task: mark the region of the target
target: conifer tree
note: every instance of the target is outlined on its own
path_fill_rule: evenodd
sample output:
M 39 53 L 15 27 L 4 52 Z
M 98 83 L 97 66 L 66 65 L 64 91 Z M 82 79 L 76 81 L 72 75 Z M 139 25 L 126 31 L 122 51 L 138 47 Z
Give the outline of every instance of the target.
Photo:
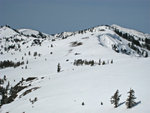
M 105 65 L 106 64 L 104 60 L 102 63 L 102 65 Z
M 82 106 L 86 105 L 84 104 L 86 103 L 82 102 Z
M 118 106 L 121 95 L 119 95 L 119 90 L 117 90 L 113 96 L 111 98 L 111 104 L 114 104 L 114 107 L 117 108 Z
M 127 97 L 126 104 L 127 108 L 132 108 L 136 103 L 134 100 L 137 98 L 134 96 L 134 92 L 135 93 L 133 89 L 129 89 L 131 90 L 127 93 L 129 93 L 128 99 Z
M 99 59 L 99 61 L 98 65 L 101 65 L 101 59 Z
M 61 69 L 60 64 L 61 63 L 58 63 L 57 68 L 57 72 L 60 72 Z
M 113 64 L 113 60 L 111 60 L 111 64 Z
M 29 57 L 31 54 L 30 50 L 28 53 Z

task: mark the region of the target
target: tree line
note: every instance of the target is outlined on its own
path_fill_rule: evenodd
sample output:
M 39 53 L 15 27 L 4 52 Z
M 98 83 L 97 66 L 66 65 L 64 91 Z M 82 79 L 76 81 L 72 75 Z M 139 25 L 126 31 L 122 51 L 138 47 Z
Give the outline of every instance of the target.
M 17 67 L 24 64 L 24 61 L 20 62 L 15 62 L 8 60 L 3 60 L 5 61 L 0 61 L 0 68 L 4 69 L 2 68 L 12 67 L 16 68 Z

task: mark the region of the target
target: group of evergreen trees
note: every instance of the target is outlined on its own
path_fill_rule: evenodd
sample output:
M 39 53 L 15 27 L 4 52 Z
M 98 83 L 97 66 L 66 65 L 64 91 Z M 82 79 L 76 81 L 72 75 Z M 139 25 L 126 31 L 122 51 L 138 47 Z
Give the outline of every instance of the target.
M 73 47 L 79 46 L 83 44 L 84 43 L 80 42 L 74 41 L 76 42 L 72 42 L 71 45 Z
M 90 61 L 79 59 L 78 60 L 74 60 L 74 61 L 73 65 L 78 66 L 82 65 L 80 66 L 84 65 L 88 65 L 93 66 L 97 64 L 98 65 L 103 65 L 111 63 L 112 65 L 113 61 L 114 60 L 108 60 L 107 62 L 105 61 L 101 61 L 101 60 L 100 58 L 98 62 L 97 62 L 93 60 L 88 60 Z
M 17 50 L 21 51 L 21 45 L 19 44 L 25 40 L 21 38 L 22 39 L 17 39 L 19 38 L 15 37 L 19 35 L 15 35 L 13 36 L 8 37 L 4 37 L 0 40 L 4 40 L 5 42 L 5 46 L 4 43 L 2 46 L 1 44 L 1 49 L 0 50 L 5 49 L 3 50 L 7 52 L 11 50 L 19 51 Z M 11 42 L 11 43 L 10 44 L 10 42 Z M 6 43 L 7 43 L 7 44 L 6 45 Z M 20 43 L 19 43 L 19 42 L 20 42 Z
M 31 45 L 31 46 L 40 45 L 41 47 L 42 41 L 39 39 L 34 39 Z
M 45 39 L 47 36 L 43 34 L 43 33 L 39 31 L 37 35 L 35 34 L 31 34 L 32 37 L 36 38 L 40 38 Z
M 10 84 L 6 76 L 5 76 L 1 79 L 0 77 L 0 107 L 5 104 L 7 104 L 13 102 L 18 95 L 18 91 L 19 92 L 28 87 L 29 86 L 31 86 L 27 84 L 23 84 L 23 82 L 27 82 L 26 83 L 30 81 L 30 82 L 35 79 L 37 78 L 35 77 L 30 77 L 26 79 L 22 78 L 23 79 L 19 81 L 16 85 L 12 86 Z M 29 92 L 29 90 L 27 90 L 22 94 L 26 93 L 26 94 L 31 92 L 32 91 Z M 38 87 L 34 87 L 36 88 L 32 88 L 31 90 L 33 89 L 34 90 L 38 89 Z M 7 85 L 4 84 L 8 83 L 7 84 Z
M 39 31 L 38 36 L 43 39 L 47 39 L 45 38 L 48 37 Z
M 90 61 L 79 59 L 78 60 L 74 60 L 74 61 L 73 65 L 78 66 L 82 65 L 80 66 L 84 65 L 88 65 L 93 66 L 97 64 L 98 65 L 102 65 L 109 64 L 109 63 L 113 64 L 113 60 L 108 61 L 110 60 L 106 61 L 108 62 L 104 61 L 100 61 L 102 60 L 100 58 L 98 62 L 97 62 L 93 60 L 88 60 Z M 57 65 L 57 72 L 60 72 L 61 71 L 61 67 L 59 62 Z M 68 62 L 68 59 L 67 60 Z
M 135 44 L 131 43 L 131 45 L 129 42 L 128 46 L 132 49 L 135 50 L 138 54 L 144 56 L 144 57 L 148 57 L 148 52 L 147 51 L 143 49 L 139 49 Z
M 134 96 L 134 92 L 135 93 L 133 89 L 130 89 L 129 93 L 128 91 L 129 95 L 128 98 L 126 100 L 126 104 L 127 108 L 131 108 L 135 106 L 136 104 L 135 99 L 137 98 Z M 119 101 L 121 96 L 119 93 L 119 90 L 117 90 L 113 96 L 112 95 L 110 102 L 111 100 L 111 104 L 114 104 L 114 106 L 116 109 L 119 105 Z
M 93 66 L 95 63 L 95 61 L 94 60 L 86 61 L 88 60 L 77 59 L 79 60 L 74 60 L 74 63 L 73 64 L 77 66 L 85 64 L 83 65 L 89 65 Z
M 5 86 L 7 87 L 3 87 L 3 84 L 8 81 L 7 80 L 7 79 L 5 75 L 4 76 L 2 79 L 0 77 L 0 97 L 1 95 L 0 102 L 0 107 L 5 103 L 6 103 L 9 91 L 10 87 L 10 83 L 8 82 L 9 83 Z
M 16 62 L 16 63 L 12 61 L 6 60 L 3 61 L 0 61 L 0 68 L 4 69 L 2 68 L 12 67 L 16 68 L 17 67 L 24 64 L 23 60 L 22 62 Z
M 115 28 L 114 31 L 116 33 L 120 36 L 127 40 L 131 42 L 131 45 L 129 42 L 129 47 L 134 50 L 139 54 L 145 57 L 148 57 L 148 52 L 147 51 L 142 49 L 141 50 L 137 47 L 147 48 L 146 49 L 150 50 L 150 39 L 147 38 L 143 39 L 139 37 L 138 36 L 138 40 L 133 37 L 135 36 L 133 36 L 128 33 L 123 33 L 122 31 L 118 31 L 120 30 Z M 142 41 L 142 43 L 139 42 Z M 146 56 L 145 54 L 146 52 Z M 115 51 L 115 48 L 114 49 Z

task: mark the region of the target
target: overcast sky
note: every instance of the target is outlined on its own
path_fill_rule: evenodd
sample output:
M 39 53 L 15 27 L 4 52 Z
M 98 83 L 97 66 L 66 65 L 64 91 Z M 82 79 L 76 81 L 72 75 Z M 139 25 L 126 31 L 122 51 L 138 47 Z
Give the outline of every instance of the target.
M 106 24 L 110 25 L 113 24 L 117 24 L 124 27 L 131 28 L 147 33 L 150 33 L 150 0 L 0 0 L 0 25 L 5 25 L 7 24 L 15 28 L 28 28 L 38 30 L 47 33 L 51 34 L 66 31 L 74 31 L 99 25 L 103 25 Z

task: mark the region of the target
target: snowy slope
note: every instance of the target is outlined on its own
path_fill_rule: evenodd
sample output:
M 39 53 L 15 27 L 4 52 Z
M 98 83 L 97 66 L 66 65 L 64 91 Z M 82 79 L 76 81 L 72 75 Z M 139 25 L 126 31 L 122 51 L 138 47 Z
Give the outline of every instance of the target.
M 8 104 L 4 104 L 0 109 L 0 113 L 23 113 L 21 112 L 30 113 L 94 113 L 142 113 L 140 112 L 149 113 L 150 111 L 148 102 L 150 93 L 148 89 L 150 78 L 149 73 L 150 61 L 149 57 L 145 58 L 145 55 L 139 53 L 128 45 L 131 41 L 124 38 L 116 33 L 114 26 L 99 26 L 75 32 L 64 32 L 53 36 L 49 35 L 42 37 L 37 31 L 26 29 L 17 30 L 18 33 L 9 28 L 5 27 L 0 28 L 0 40 L 1 48 L 0 61 L 9 60 L 16 62 L 19 61 L 24 61 L 24 64 L 15 68 L 11 67 L 0 69 L 0 78 L 3 78 L 5 74 L 8 78 L 2 86 L 6 86 L 10 81 L 10 86 L 16 85 L 22 78 L 26 79 L 29 77 L 38 77 L 35 79 L 30 81 L 26 81 L 21 82 L 20 86 L 29 86 L 19 92 L 18 91 L 16 99 Z M 124 102 L 125 102 L 128 95 L 127 93 L 132 87 L 135 91 L 137 105 L 131 109 L 127 109 Z M 115 108 L 110 104 L 110 99 L 117 89 L 120 91 L 121 97 L 120 103 L 124 103 L 117 108 Z M 140 34 L 136 31 L 123 28 L 116 26 L 120 31 L 143 38 L 143 40 L 149 37 L 149 34 Z M 74 65 L 74 61 L 79 59 L 85 60 L 89 61 L 94 59 L 94 66 L 84 64 L 80 66 Z M 143 46 L 140 47 L 135 45 L 140 51 L 146 51 L 149 55 L 149 50 Z M 57 69 L 58 62 L 59 64 L 60 62 L 61 70 L 58 74 Z M 28 91 L 32 88 L 32 91 L 23 96 L 24 92 Z M 15 45 L 15 48 L 5 49 L 11 45 Z M 32 102 L 36 97 L 38 101 Z M 17 42 L 13 39 L 20 39 Z M 84 102 L 85 106 L 82 106 L 82 102 Z M 101 63 L 105 61 L 105 65 Z M 102 101 L 104 105 L 100 105 Z M 35 55 L 36 51 L 38 55 Z M 100 65 L 98 64 L 100 59 Z
M 110 25 L 114 28 L 116 28 L 125 33 L 128 33 L 135 36 L 137 39 L 139 37 L 145 39 L 145 37 L 148 38 L 150 38 L 150 35 L 149 34 L 145 34 L 141 32 L 131 29 L 124 28 L 114 24 L 115 25 Z
M 32 35 L 33 34 L 38 35 L 38 31 L 30 29 L 20 29 L 17 31 L 21 32 L 26 35 Z
M 16 35 L 17 35 L 19 34 L 8 26 L 2 26 L 0 29 L 0 38 L 13 36 Z
M 40 32 L 43 36 L 50 37 L 52 36 L 45 33 L 41 33 L 40 31 L 38 31 L 30 29 L 19 29 L 18 31 L 23 34 L 27 36 L 31 36 L 34 35 L 38 37 L 40 37 L 39 33 L 40 35 Z

